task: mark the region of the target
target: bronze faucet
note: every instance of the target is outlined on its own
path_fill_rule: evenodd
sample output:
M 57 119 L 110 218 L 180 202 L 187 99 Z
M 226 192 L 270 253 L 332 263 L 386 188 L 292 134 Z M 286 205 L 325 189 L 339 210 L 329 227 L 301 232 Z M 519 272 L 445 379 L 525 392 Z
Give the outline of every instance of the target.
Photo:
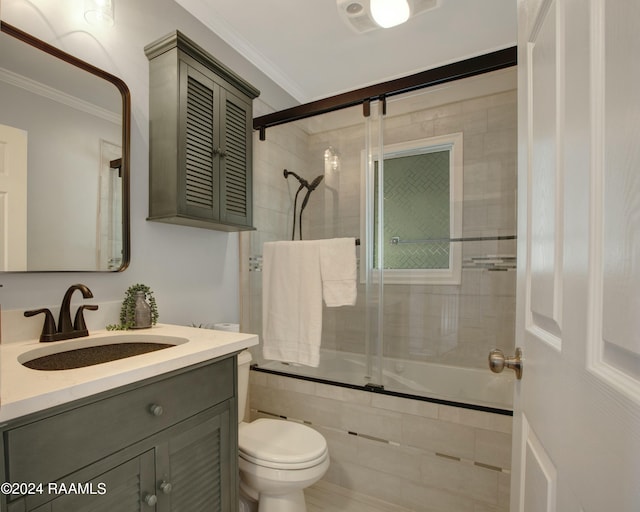
M 93 294 L 88 287 L 82 284 L 76 284 L 69 287 L 64 295 L 60 310 L 57 330 L 51 311 L 46 308 L 28 311 L 24 311 L 24 316 L 29 317 L 43 313 L 45 314 L 45 320 L 40 338 L 40 342 L 47 342 L 64 340 L 88 336 L 89 333 L 84 320 L 83 313 L 84 309 L 91 310 L 98 310 L 98 305 L 84 305 L 79 307 L 76 313 L 73 325 L 71 321 L 70 305 L 71 297 L 76 290 L 80 290 L 85 298 L 93 298 Z

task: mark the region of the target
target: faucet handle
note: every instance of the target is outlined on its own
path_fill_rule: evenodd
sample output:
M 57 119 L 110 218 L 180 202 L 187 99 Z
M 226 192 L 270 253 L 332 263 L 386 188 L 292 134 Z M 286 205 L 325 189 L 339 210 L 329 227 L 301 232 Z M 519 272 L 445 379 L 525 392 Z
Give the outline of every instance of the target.
M 23 312 L 25 317 L 31 317 L 40 314 L 45 313 L 45 319 L 42 330 L 40 338 L 40 342 L 54 341 L 53 338 L 56 332 L 56 328 L 55 321 L 52 314 L 50 310 L 46 308 L 41 309 L 33 310 Z
M 87 329 L 83 314 L 83 310 L 89 310 L 93 311 L 98 310 L 99 305 L 80 305 L 77 310 L 74 321 L 74 331 L 87 331 Z

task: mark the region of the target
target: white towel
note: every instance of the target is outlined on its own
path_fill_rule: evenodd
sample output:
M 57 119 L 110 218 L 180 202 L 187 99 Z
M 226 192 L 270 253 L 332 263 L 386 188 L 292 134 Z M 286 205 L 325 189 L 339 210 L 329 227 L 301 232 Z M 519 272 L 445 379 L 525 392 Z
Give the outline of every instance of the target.
M 357 270 L 355 252 L 355 238 L 339 238 L 317 241 L 320 247 L 320 265 L 323 290 L 323 296 L 325 303 L 328 307 L 335 307 L 349 305 L 355 305 L 357 296 Z
M 322 328 L 322 287 L 320 269 L 319 246 L 313 241 L 297 241 L 287 242 L 265 242 L 263 250 L 263 354 L 265 358 L 317 367 L 319 363 L 319 351 Z
M 356 287 L 355 239 L 344 239 L 265 242 L 263 249 L 263 355 L 267 359 L 298 363 L 315 367 L 319 365 L 319 353 L 322 330 L 322 314 L 323 286 L 326 306 L 355 305 Z M 351 240 L 347 250 L 346 240 Z

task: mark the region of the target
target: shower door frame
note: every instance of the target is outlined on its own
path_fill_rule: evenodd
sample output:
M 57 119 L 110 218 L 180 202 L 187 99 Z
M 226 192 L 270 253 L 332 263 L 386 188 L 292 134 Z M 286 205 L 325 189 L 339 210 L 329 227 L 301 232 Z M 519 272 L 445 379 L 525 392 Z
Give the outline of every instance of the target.
M 396 79 L 332 96 L 254 118 L 253 123 L 253 129 L 260 132 L 260 140 L 265 140 L 267 128 L 362 104 L 364 117 L 370 117 L 370 101 L 379 100 L 383 101 L 388 97 L 490 72 L 510 67 L 517 66 L 517 47 L 513 46 L 482 55 Z

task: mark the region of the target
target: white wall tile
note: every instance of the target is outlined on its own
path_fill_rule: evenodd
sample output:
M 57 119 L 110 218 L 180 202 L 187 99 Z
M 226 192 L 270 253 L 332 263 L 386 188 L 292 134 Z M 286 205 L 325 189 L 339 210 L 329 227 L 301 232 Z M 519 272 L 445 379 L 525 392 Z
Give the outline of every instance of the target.
M 474 461 L 502 468 L 511 468 L 511 435 L 506 433 L 491 431 L 477 428 L 476 433 Z
M 447 455 L 473 460 L 475 444 L 475 432 L 473 428 L 462 425 L 444 422 L 427 418 L 422 418 L 410 415 L 404 415 L 402 420 L 402 442 L 408 445 Z

